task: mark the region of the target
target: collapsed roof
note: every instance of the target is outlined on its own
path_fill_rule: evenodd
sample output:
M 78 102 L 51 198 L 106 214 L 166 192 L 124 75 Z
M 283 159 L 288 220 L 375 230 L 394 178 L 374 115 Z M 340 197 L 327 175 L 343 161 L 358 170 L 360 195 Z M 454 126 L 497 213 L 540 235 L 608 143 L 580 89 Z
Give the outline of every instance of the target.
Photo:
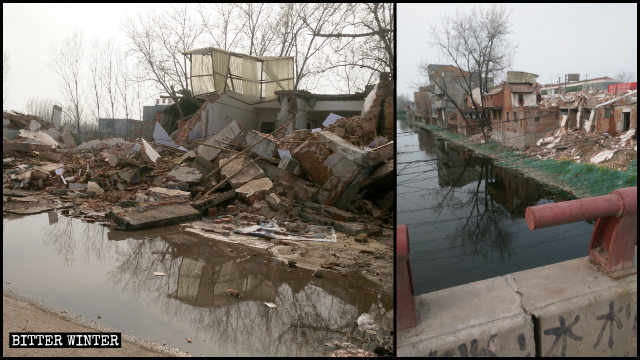
M 191 63 L 191 85 L 194 96 L 217 92 L 221 94 L 230 91 L 240 100 L 251 104 L 273 100 L 277 98 L 275 91 L 280 90 L 292 90 L 294 77 L 293 66 L 294 57 L 277 57 L 255 56 L 231 52 L 211 47 L 187 51 L 182 54 L 189 56 Z

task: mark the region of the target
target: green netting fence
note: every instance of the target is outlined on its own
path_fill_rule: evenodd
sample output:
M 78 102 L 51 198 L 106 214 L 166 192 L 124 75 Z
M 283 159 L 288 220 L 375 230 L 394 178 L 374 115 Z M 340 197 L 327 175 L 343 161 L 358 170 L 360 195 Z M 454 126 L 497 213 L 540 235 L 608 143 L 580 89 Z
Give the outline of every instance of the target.
M 503 145 L 490 140 L 482 144 L 472 142 L 466 137 L 459 134 L 451 133 L 435 125 L 419 124 L 420 127 L 427 129 L 435 134 L 493 159 L 497 165 L 515 170 L 546 184 L 565 190 L 580 198 L 597 196 L 607 194 L 616 189 L 632 186 L 637 186 L 637 158 L 625 170 L 621 171 L 598 165 L 577 163 L 568 159 L 557 160 L 553 159 L 540 159 L 526 155 Z

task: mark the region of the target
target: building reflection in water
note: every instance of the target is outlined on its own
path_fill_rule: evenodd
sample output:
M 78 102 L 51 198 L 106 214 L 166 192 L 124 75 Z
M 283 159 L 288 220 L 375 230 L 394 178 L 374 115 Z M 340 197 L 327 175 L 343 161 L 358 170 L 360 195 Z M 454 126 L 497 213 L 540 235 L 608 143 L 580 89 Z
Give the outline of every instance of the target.
M 356 319 L 363 313 L 369 313 L 384 328 L 393 329 L 393 298 L 391 294 L 382 293 L 374 283 L 358 275 L 343 276 L 329 272 L 322 278 L 314 277 L 312 271 L 298 268 L 292 269 L 285 264 L 263 254 L 254 255 L 253 250 L 236 244 L 215 242 L 182 232 L 176 227 L 136 232 L 113 231 L 96 224 L 83 223 L 77 219 L 60 216 L 57 223 L 48 225 L 43 242 L 54 249 L 55 256 L 63 258 L 66 267 L 81 267 L 89 279 L 101 279 L 104 266 L 99 266 L 99 262 L 114 263 L 107 275 L 104 287 L 112 289 L 110 296 L 132 299 L 144 303 L 150 314 L 135 314 L 135 318 L 144 318 L 146 322 L 143 327 L 132 323 L 130 328 L 140 328 L 150 333 L 135 336 L 155 338 L 165 332 L 169 343 L 180 346 L 184 343 L 185 332 L 195 340 L 189 346 L 191 353 L 220 356 L 260 355 L 265 356 L 310 356 L 327 355 L 329 351 L 325 344 L 334 340 L 346 341 L 345 335 L 353 333 L 357 327 Z M 87 287 L 87 291 L 100 285 L 93 283 L 73 285 L 75 289 Z M 231 297 L 226 291 L 231 288 L 240 291 L 240 298 Z M 119 321 L 127 323 L 127 312 L 122 310 Z M 61 276 L 59 287 L 60 292 L 64 293 L 65 284 Z M 276 308 L 266 307 L 265 302 L 277 304 Z M 164 272 L 167 276 L 154 276 L 154 272 Z M 158 328 L 170 323 L 172 328 Z

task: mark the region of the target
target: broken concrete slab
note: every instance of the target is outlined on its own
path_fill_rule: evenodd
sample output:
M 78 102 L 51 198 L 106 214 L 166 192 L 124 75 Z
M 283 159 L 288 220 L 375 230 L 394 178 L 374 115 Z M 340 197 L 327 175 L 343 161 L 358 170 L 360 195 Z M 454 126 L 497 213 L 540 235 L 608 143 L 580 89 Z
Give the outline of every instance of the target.
M 597 154 L 590 159 L 590 162 L 596 164 L 611 159 L 614 155 L 616 151 L 617 150 L 605 150 Z
M 43 130 L 41 130 L 51 136 L 54 140 L 58 141 L 60 137 L 60 132 L 58 131 L 54 128 L 48 128 L 50 129 Z
M 245 141 L 248 147 L 253 146 L 251 149 L 252 152 L 257 155 L 262 157 L 269 158 L 273 157 L 276 151 L 277 140 L 270 135 L 261 133 L 255 130 L 251 130 L 246 134 Z M 253 145 L 259 143 L 254 146 Z
M 252 180 L 258 177 L 262 177 L 264 173 L 261 168 L 254 163 L 254 164 L 247 165 L 251 160 L 245 156 L 238 156 L 222 167 L 220 171 L 221 175 L 225 178 L 232 177 L 228 180 L 230 184 L 235 190 Z M 221 159 L 221 164 L 227 161 L 226 159 Z
M 234 198 L 236 194 L 235 190 L 230 190 L 220 193 L 215 193 L 208 197 L 197 201 L 192 204 L 194 208 L 202 212 L 209 208 L 217 206 L 217 205 Z
M 190 198 L 190 192 L 183 191 L 175 189 L 170 189 L 159 187 L 153 187 L 148 190 L 148 194 L 151 199 L 158 201 L 179 201 L 188 202 Z
M 40 131 L 20 130 L 18 137 L 26 139 L 26 141 L 30 143 L 34 143 L 48 145 L 56 147 L 60 144 L 48 134 L 44 132 Z
M 174 181 L 182 183 L 193 184 L 198 183 L 201 181 L 203 174 L 197 169 L 184 166 L 180 166 L 175 168 L 169 172 L 166 179 L 170 181 Z
M 358 147 L 343 139 L 337 135 L 329 131 L 320 131 L 317 138 L 321 141 L 328 141 L 327 147 L 335 153 L 339 153 L 361 166 L 376 165 L 369 163 L 366 152 Z
M 234 120 L 216 134 L 208 139 L 205 144 L 209 145 L 222 146 L 220 142 L 225 141 L 228 139 L 236 139 L 241 133 L 241 128 L 239 124 Z M 209 161 L 213 159 L 219 154 L 221 150 L 209 146 L 201 145 L 196 149 L 196 155 L 202 156 Z
M 30 120 L 26 128 L 27 129 L 34 132 L 40 129 L 41 127 L 41 123 L 38 121 L 34 119 Z
M 260 200 L 264 199 L 267 193 L 271 191 L 273 187 L 273 183 L 270 179 L 265 177 L 248 182 L 242 186 L 236 189 L 236 193 L 242 198 L 251 203 Z
M 76 144 L 75 140 L 73 136 L 70 132 L 64 132 L 60 137 L 64 145 L 69 146 L 75 146 Z
M 183 204 L 169 204 L 171 205 L 152 206 L 144 207 L 140 206 L 138 207 L 120 211 L 111 211 L 106 215 L 115 221 L 119 229 L 126 230 L 138 230 L 168 225 L 182 222 L 200 217 L 200 212 L 189 205 Z
M 153 134 L 153 138 L 155 142 L 175 148 L 179 148 L 175 142 L 169 135 L 159 122 L 157 120 L 154 130 Z
M 356 175 L 360 169 L 360 166 L 343 155 L 339 153 L 332 153 L 326 158 L 325 163 L 331 170 L 334 176 L 340 177 L 350 182 Z
M 146 140 L 142 139 L 141 138 L 143 147 L 141 153 L 142 157 L 148 162 L 155 164 L 160 157 L 159 153 L 156 152 Z

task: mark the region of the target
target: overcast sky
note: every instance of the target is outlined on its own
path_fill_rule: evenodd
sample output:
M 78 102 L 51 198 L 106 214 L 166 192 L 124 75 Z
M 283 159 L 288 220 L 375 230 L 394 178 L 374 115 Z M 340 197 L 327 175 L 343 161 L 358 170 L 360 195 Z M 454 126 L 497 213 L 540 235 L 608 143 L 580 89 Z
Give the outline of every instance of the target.
M 511 70 L 531 72 L 539 75 L 538 82 L 544 84 L 557 81 L 558 76 L 564 78 L 565 73 L 579 73 L 582 80 L 586 74 L 590 78 L 605 76 L 613 76 L 622 71 L 633 72 L 637 77 L 637 4 L 504 4 L 507 10 L 511 10 L 512 33 L 508 38 L 518 46 Z M 398 94 L 412 95 L 419 85 L 424 84 L 425 80 L 418 71 L 418 66 L 423 60 L 432 63 L 445 63 L 440 55 L 431 49 L 428 43 L 431 33 L 429 24 L 440 26 L 444 15 L 454 16 L 456 11 L 465 12 L 473 8 L 476 4 L 397 4 L 397 64 Z
M 103 40 L 112 38 L 122 43 L 126 40 L 120 28 L 122 21 L 129 16 L 134 17 L 139 12 L 153 7 L 166 9 L 171 4 L 3 4 L 3 50 L 9 55 L 9 67 L 8 80 L 3 87 L 7 92 L 7 99 L 2 108 L 25 111 L 27 101 L 32 98 L 49 98 L 62 102 L 63 98 L 60 92 L 60 79 L 51 69 L 49 65 L 50 48 L 61 47 L 63 41 L 77 29 L 81 31 L 86 51 L 88 52 L 92 40 L 99 38 Z

